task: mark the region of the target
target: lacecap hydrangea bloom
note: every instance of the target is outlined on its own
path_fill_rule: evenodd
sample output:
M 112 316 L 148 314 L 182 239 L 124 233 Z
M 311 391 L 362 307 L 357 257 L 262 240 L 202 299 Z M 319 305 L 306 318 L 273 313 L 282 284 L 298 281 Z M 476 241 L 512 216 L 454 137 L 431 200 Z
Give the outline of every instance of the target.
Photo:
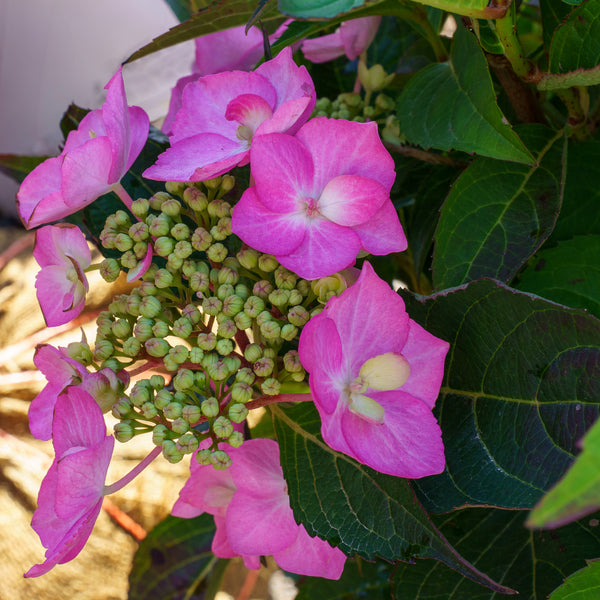
M 444 372 L 444 361 L 449 345 L 426 331 L 407 315 L 403 301 L 388 285 L 377 276 L 369 263 L 365 261 L 358 281 L 339 296 L 330 299 L 321 313 L 311 319 L 303 329 L 299 343 L 300 360 L 310 375 L 309 382 L 312 397 L 321 417 L 323 439 L 331 447 L 380 472 L 406 478 L 418 478 L 440 473 L 444 470 L 445 462 L 441 431 L 432 411 L 438 395 Z
M 31 228 L 60 219 L 76 212 L 117 186 L 141 151 L 147 139 L 149 128 L 148 115 L 139 107 L 128 107 L 120 68 L 106 86 L 107 94 L 106 101 L 100 109 L 93 110 L 83 118 L 77 129 L 68 134 L 63 151 L 59 156 L 48 159 L 33 170 L 24 180 L 17 195 L 18 210 L 26 228 Z
M 255 185 L 246 190 L 234 209 L 232 219 L 232 231 L 250 246 L 262 252 L 273 254 L 281 264 L 305 279 L 314 279 L 328 276 L 354 264 L 358 253 L 363 250 L 376 256 L 406 250 L 407 242 L 396 211 L 390 199 L 390 191 L 395 178 L 394 162 L 380 140 L 376 123 L 360 123 L 319 117 L 311 120 L 293 136 L 275 133 L 255 138 L 251 152 L 251 170 Z
M 309 537 L 303 525 L 298 525 L 294 519 L 287 492 L 287 487 L 279 461 L 279 449 L 276 441 L 268 439 L 252 439 L 244 442 L 241 447 L 227 451 L 233 463 L 227 470 L 216 471 L 211 465 L 201 465 L 195 460 L 191 460 L 191 474 L 172 510 L 174 516 L 190 518 L 206 512 L 215 516 L 216 532 L 212 546 L 213 554 L 222 558 L 243 557 L 246 567 L 257 570 L 260 566 L 260 555 L 272 555 L 275 561 L 282 569 L 299 574 L 336 579 L 342 575 L 346 557 L 339 549 L 331 547 L 327 542 L 317 537 Z

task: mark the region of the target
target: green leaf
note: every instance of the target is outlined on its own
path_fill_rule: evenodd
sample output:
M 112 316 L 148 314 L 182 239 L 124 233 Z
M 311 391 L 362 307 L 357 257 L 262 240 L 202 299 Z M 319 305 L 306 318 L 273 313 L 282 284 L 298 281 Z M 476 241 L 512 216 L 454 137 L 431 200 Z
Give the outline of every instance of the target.
M 556 29 L 550 46 L 549 61 L 549 73 L 545 75 L 538 84 L 538 88 L 546 90 L 582 85 L 588 86 L 600 83 L 600 0 L 586 0 L 571 12 L 565 22 Z
M 407 480 L 382 474 L 358 463 L 352 459 L 329 448 L 320 437 L 320 419 L 313 404 L 304 402 L 283 410 L 272 405 L 275 429 L 280 447 L 280 458 L 290 497 L 290 501 L 296 520 L 304 525 L 310 535 L 318 535 L 351 556 L 355 553 L 368 560 L 379 557 L 389 561 L 403 560 L 411 561 L 416 557 L 431 557 L 444 562 L 465 576 L 498 590 L 503 589 L 463 560 L 447 543 L 431 523 L 427 515 L 415 497 Z
M 200 600 L 203 596 L 208 574 L 218 563 L 210 549 L 215 530 L 213 517 L 207 513 L 193 519 L 183 519 L 169 516 L 153 529 L 141 543 L 134 557 L 129 579 L 129 600 L 182 600 L 184 597 L 189 600 Z M 218 562 L 226 564 L 227 560 Z
M 363 598 L 370 600 L 389 600 L 391 596 L 391 574 L 392 568 L 390 564 L 380 561 L 372 563 L 357 559 L 346 561 L 342 576 L 338 581 L 313 577 L 308 578 L 298 586 L 300 591 L 295 600 L 338 600 L 353 600 Z
M 314 18 L 331 18 L 348 11 L 372 4 L 376 5 L 378 1 L 368 0 L 279 0 L 279 7 L 281 12 L 290 16 L 303 19 Z M 457 14 L 487 19 L 502 18 L 510 2 L 497 2 L 502 5 L 498 7 L 488 6 L 488 0 L 414 0 L 422 4 Z
M 577 443 L 597 418 L 600 411 L 600 321 L 584 311 L 569 309 L 512 289 L 492 280 L 481 280 L 425 298 L 414 297 L 409 291 L 401 291 L 410 317 L 434 335 L 451 343 L 445 373 L 435 412 L 441 427 L 446 453 L 446 469 L 443 474 L 414 481 L 414 485 L 427 509 L 437 512 L 448 511 L 463 505 L 490 505 L 509 508 L 530 508 L 566 471 L 579 451 Z
M 477 567 L 490 573 L 497 580 L 516 589 L 521 600 L 540 600 L 547 597 L 569 574 L 585 565 L 585 559 L 597 555 L 600 538 L 600 528 L 587 522 L 579 522 L 551 533 L 545 532 L 530 532 L 522 526 L 526 515 L 521 511 L 505 511 L 479 508 L 462 510 L 433 518 L 441 530 L 458 550 L 470 558 Z M 395 574 L 394 583 L 395 598 L 403 600 L 500 600 L 499 596 L 463 578 L 443 565 L 429 561 L 418 561 L 416 565 L 401 566 Z
M 570 239 L 577 235 L 600 234 L 600 171 L 597 167 L 600 162 L 600 142 L 594 141 L 569 145 L 566 178 L 562 207 L 554 230 L 550 238 L 551 242 Z
M 594 511 L 600 507 L 600 421 L 598 421 L 585 436 L 581 442 L 583 450 L 569 470 L 556 486 L 547 493 L 533 510 L 528 519 L 528 526 L 534 528 L 545 527 L 555 527 L 577 519 Z
M 9 177 L 20 183 L 24 180 L 27 175 L 36 167 L 50 157 L 44 156 L 27 156 L 11 154 L 0 154 L 0 171 Z
M 580 236 L 559 243 L 557 247 L 540 250 L 535 259 L 521 275 L 517 288 L 522 291 L 533 293 L 573 308 L 585 308 L 597 317 L 600 317 L 600 235 Z
M 69 132 L 77 129 L 81 121 L 91 110 L 80 107 L 73 103 L 67 108 L 60 121 L 60 128 L 65 140 L 67 137 Z
M 534 162 L 532 156 L 507 121 L 497 105 L 492 82 L 485 57 L 474 36 L 460 25 L 454 36 L 449 62 L 430 65 L 412 77 L 398 100 L 397 115 L 401 131 L 409 141 L 426 148 L 432 147 L 443 150 L 455 149 L 499 159 L 530 164 Z
M 561 205 L 565 167 L 563 154 L 567 139 L 539 125 L 532 125 L 523 130 L 523 135 L 530 147 L 538 149 L 537 165 L 529 166 L 483 159 L 475 160 L 457 180 L 443 206 L 435 236 L 436 241 L 432 268 L 434 288 L 440 290 L 483 277 L 491 277 L 509 282 L 528 259 L 533 255 L 552 232 Z
M 216 0 L 209 6 L 193 14 L 190 19 L 174 27 L 137 51 L 128 58 L 124 64 L 138 59 L 163 49 L 197 37 L 237 26 L 246 25 L 253 15 L 257 6 L 257 0 Z M 277 10 L 274 4 L 270 3 L 261 14 L 261 21 L 266 26 L 271 25 L 272 31 L 283 21 L 283 17 Z
M 540 7 L 542 20 L 543 30 L 544 45 L 546 49 L 549 49 L 554 32 L 558 26 L 562 23 L 572 8 L 562 0 L 540 0 Z
M 549 600 L 596 600 L 600 595 L 600 561 L 596 560 L 591 562 L 584 568 L 571 575 L 561 586 L 550 595 Z

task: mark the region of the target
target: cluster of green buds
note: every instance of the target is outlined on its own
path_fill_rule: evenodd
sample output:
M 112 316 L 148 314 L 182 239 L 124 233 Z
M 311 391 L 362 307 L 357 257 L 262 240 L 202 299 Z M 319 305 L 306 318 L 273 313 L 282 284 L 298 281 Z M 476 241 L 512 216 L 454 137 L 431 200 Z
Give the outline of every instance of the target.
M 392 98 L 382 93 L 377 94 L 372 102 L 366 103 L 362 96 L 358 93 L 352 92 L 339 94 L 333 101 L 326 97 L 320 98 L 317 101 L 312 116 L 322 116 L 359 122 L 376 121 L 383 124 L 388 117 L 396 109 Z
M 298 358 L 298 340 L 301 329 L 333 294 L 339 294 L 347 286 L 341 276 L 308 283 L 280 265 L 274 257 L 244 246 L 231 231 L 231 205 L 227 198 L 235 197 L 235 178 L 226 175 L 201 183 L 167 183 L 165 191 L 133 202 L 131 214 L 121 210 L 108 217 L 100 236 L 103 247 L 114 255 L 100 264 L 100 274 L 111 283 L 123 272 L 144 272 L 129 293 L 117 295 L 97 320 L 97 338 L 86 363 L 98 369 L 127 370 L 131 376 L 153 375 L 137 381 L 112 405 L 112 413 L 120 422 L 114 427 L 117 440 L 127 441 L 139 433 L 151 432 L 154 443 L 161 446 L 165 458 L 174 463 L 194 452 L 199 462 L 224 469 L 230 464 L 226 445 L 237 447 L 243 442 L 243 423 L 254 404 L 264 403 L 265 398 L 302 387 L 307 375 Z M 143 264 L 151 256 L 151 265 Z

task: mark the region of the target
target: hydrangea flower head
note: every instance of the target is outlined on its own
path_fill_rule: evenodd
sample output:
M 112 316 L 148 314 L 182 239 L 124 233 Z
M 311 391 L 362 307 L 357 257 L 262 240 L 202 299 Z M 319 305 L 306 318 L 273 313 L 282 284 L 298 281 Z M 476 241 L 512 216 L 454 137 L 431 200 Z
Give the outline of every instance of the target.
M 343 22 L 334 33 L 307 40 L 302 43 L 302 50 L 306 58 L 314 63 L 321 63 L 329 61 L 344 55 L 350 60 L 356 59 L 371 43 L 375 36 L 381 20 L 380 16 L 358 18 Z
M 376 122 L 362 123 L 318 117 L 305 124 L 295 136 L 274 133 L 256 138 L 251 151 L 251 170 L 256 184 L 247 190 L 234 208 L 232 219 L 232 231 L 250 246 L 262 252 L 273 254 L 281 264 L 305 279 L 314 279 L 328 276 L 354 264 L 357 254 L 362 250 L 378 255 L 406 250 L 407 242 L 396 212 L 390 199 L 390 191 L 395 177 L 394 162 L 379 138 Z
M 56 457 L 42 483 L 38 498 L 38 506 L 32 520 L 32 526 L 39 536 L 42 543 L 47 549 L 44 563 L 33 566 L 24 577 L 36 577 L 44 574 L 56 565 L 72 560 L 82 549 L 90 535 L 101 508 L 106 476 L 114 445 L 114 437 L 106 435 L 106 428 L 100 408 L 91 396 L 81 389 L 70 387 L 56 402 L 53 425 L 53 441 Z
M 110 190 L 113 185 L 118 183 L 137 157 L 145 144 L 149 129 L 149 118 L 140 107 L 128 107 L 120 68 L 106 86 L 107 94 L 106 101 L 100 109 L 93 110 L 82 119 L 77 129 L 68 134 L 63 151 L 59 156 L 48 159 L 33 170 L 24 180 L 17 195 L 19 213 L 27 229 L 57 220 L 74 213 Z
M 312 397 L 321 416 L 323 440 L 331 447 L 380 472 L 407 478 L 418 478 L 443 472 L 445 466 L 444 451 L 439 425 L 431 412 L 438 395 L 444 372 L 444 361 L 449 345 L 429 333 L 408 317 L 402 300 L 385 282 L 378 278 L 370 264 L 365 261 L 359 280 L 339 296 L 330 299 L 322 312 L 310 320 L 302 331 L 299 344 L 300 360 L 310 375 L 309 381 Z
M 313 83 L 305 67 L 298 67 L 293 60 L 290 48 L 285 48 L 277 57 L 263 64 L 253 72 L 232 71 L 206 76 L 186 85 L 182 97 L 182 105 L 172 126 L 171 147 L 159 157 L 157 163 L 144 172 L 144 176 L 151 179 L 170 181 L 203 181 L 224 173 L 237 165 L 243 165 L 249 162 L 250 148 L 253 138 L 265 133 L 276 132 L 294 132 L 309 118 L 315 103 L 315 92 Z
M 36 239 L 33 255 L 41 268 L 36 277 L 37 297 L 47 325 L 56 326 L 67 323 L 80 314 L 84 307 L 86 294 L 89 288 L 87 279 L 84 272 L 91 262 L 91 253 L 85 238 L 77 226 L 66 224 L 61 224 L 54 226 L 46 226 L 36 231 Z
M 193 459 L 190 478 L 180 493 L 180 497 L 172 511 L 173 516 L 190 517 L 206 512 L 214 515 L 217 529 L 212 547 L 214 554 L 222 558 L 242 556 L 247 567 L 254 569 L 260 568 L 260 555 L 273 555 L 274 560 L 282 569 L 299 574 L 337 579 L 341 576 L 346 557 L 339 549 L 333 548 L 322 539 L 310 537 L 303 526 L 296 523 L 289 503 L 287 487 L 279 461 L 279 450 L 276 441 L 265 439 L 248 440 L 240 447 L 229 452 L 232 462 L 231 467 L 224 471 L 215 471 L 212 466 L 200 466 Z

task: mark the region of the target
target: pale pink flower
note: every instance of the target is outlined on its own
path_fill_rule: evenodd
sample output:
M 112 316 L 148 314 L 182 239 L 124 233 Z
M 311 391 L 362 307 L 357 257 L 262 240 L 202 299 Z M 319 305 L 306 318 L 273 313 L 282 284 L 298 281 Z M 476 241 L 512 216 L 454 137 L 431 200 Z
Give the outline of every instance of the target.
M 100 408 L 91 396 L 81 389 L 70 387 L 66 392 L 60 395 L 56 403 L 52 432 L 56 457 L 42 483 L 38 498 L 38 508 L 33 515 L 32 526 L 39 536 L 42 543 L 47 549 L 44 563 L 33 566 L 24 577 L 36 577 L 44 574 L 57 565 L 71 560 L 80 552 L 90 535 L 101 508 L 105 487 L 105 480 L 114 445 L 114 437 L 106 435 L 106 428 Z
M 69 322 L 81 313 L 85 304 L 85 297 L 89 287 L 85 272 L 91 262 L 91 253 L 85 238 L 77 226 L 67 224 L 45 226 L 37 231 L 33 255 L 41 268 L 36 277 L 36 292 L 47 326 L 58 326 Z
M 441 431 L 432 412 L 444 374 L 444 360 L 449 347 L 448 343 L 433 336 L 408 317 L 402 299 L 385 282 L 378 278 L 370 264 L 365 261 L 359 280 L 339 296 L 330 299 L 321 313 L 311 319 L 303 329 L 299 343 L 299 353 L 302 364 L 310 374 L 309 383 L 313 400 L 321 416 L 323 440 L 331 447 L 380 472 L 407 478 L 418 478 L 443 472 L 445 463 Z
M 215 516 L 216 532 L 212 547 L 213 553 L 222 558 L 242 556 L 247 567 L 257 569 L 260 565 L 259 559 L 261 555 L 273 555 L 274 560 L 282 569 L 299 574 L 337 579 L 341 576 L 346 557 L 339 549 L 333 548 L 324 540 L 310 537 L 303 526 L 296 523 L 289 502 L 287 487 L 279 461 L 279 450 L 276 441 L 265 439 L 253 439 L 245 442 L 240 448 L 228 451 L 233 463 L 226 471 L 215 471 L 211 465 L 201 466 L 193 459 L 190 478 L 182 490 L 172 512 L 173 516 L 190 517 L 206 512 Z
M 141 151 L 146 141 L 149 129 L 149 120 L 145 112 L 140 107 L 128 107 L 120 68 L 106 85 L 107 97 L 103 106 L 87 114 L 80 123 L 78 129 L 68 134 L 63 151 L 59 156 L 48 159 L 33 170 L 24 180 L 17 195 L 18 209 L 26 229 L 57 220 L 74 213 L 117 186 Z
M 368 48 L 375 36 L 381 20 L 381 15 L 371 17 L 364 17 L 346 21 L 341 24 L 334 33 L 307 40 L 302 43 L 302 50 L 306 58 L 314 63 L 321 63 L 329 61 L 344 55 L 350 60 L 354 60 Z
M 277 57 L 263 64 L 253 72 L 233 71 L 209 75 L 185 86 L 182 99 L 182 105 L 173 123 L 169 149 L 158 157 L 157 163 L 144 172 L 144 176 L 150 179 L 173 181 L 203 181 L 224 173 L 237 165 L 248 164 L 252 140 L 259 135 L 272 132 L 295 132 L 309 117 L 315 104 L 315 92 L 313 83 L 305 67 L 298 67 L 293 60 L 290 48 L 285 48 Z
M 273 254 L 281 264 L 307 280 L 325 277 L 354 264 L 357 254 L 362 250 L 372 254 L 381 255 L 406 250 L 407 243 L 397 214 L 390 199 L 390 191 L 395 177 L 394 162 L 380 140 L 376 123 L 361 123 L 318 117 L 305 124 L 294 137 L 276 133 L 261 136 L 254 141 L 251 153 L 251 168 L 255 185 L 247 190 L 233 209 L 232 231 L 250 246 L 262 252 Z

